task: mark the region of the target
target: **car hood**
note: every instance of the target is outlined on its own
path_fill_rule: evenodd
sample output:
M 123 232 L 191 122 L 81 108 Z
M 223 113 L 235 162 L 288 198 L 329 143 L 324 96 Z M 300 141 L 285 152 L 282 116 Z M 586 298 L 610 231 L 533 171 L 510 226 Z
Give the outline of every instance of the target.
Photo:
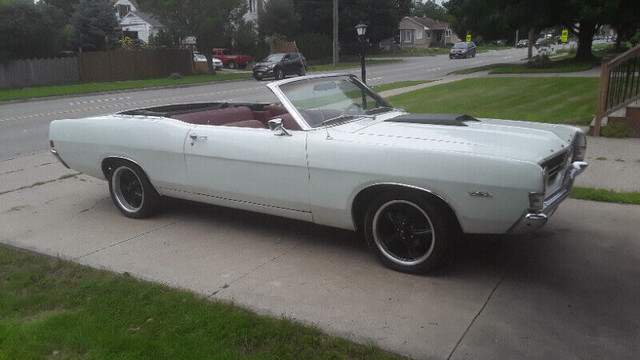
M 255 64 L 255 67 L 265 67 L 270 65 L 274 65 L 278 63 L 276 62 L 259 62 Z
M 452 120 L 452 115 L 446 115 L 439 119 L 433 114 L 414 114 L 409 116 L 410 122 L 400 116 L 390 118 L 383 121 L 375 120 L 362 120 L 334 127 L 341 132 L 347 132 L 357 136 L 359 141 L 370 142 L 385 146 L 398 146 L 456 152 L 526 161 L 537 163 L 566 149 L 579 129 L 563 126 L 509 120 L 487 119 L 477 119 L 461 121 Z M 421 116 L 426 121 L 420 121 Z

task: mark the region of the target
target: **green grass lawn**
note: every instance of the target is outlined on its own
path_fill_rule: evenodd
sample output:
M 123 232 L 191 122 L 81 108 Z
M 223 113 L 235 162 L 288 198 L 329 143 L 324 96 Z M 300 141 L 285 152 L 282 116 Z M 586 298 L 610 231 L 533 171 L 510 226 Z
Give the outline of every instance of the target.
M 47 86 L 28 88 L 0 90 L 0 101 L 43 97 L 76 94 L 81 94 L 97 92 L 153 87 L 201 83 L 220 81 L 244 79 L 251 78 L 251 73 L 229 73 L 219 72 L 214 75 L 210 75 L 206 74 L 200 75 L 185 76 L 179 79 L 160 78 L 154 79 L 123 81 L 110 82 L 82 83 L 54 86 Z
M 601 60 L 591 61 L 575 61 L 572 55 L 566 55 L 568 56 L 553 60 L 553 67 L 546 69 L 532 69 L 528 68 L 523 64 L 494 64 L 461 70 L 454 72 L 456 74 L 468 74 L 483 71 L 489 71 L 489 74 L 507 74 L 530 73 L 562 73 L 584 71 L 592 69 L 594 66 L 598 66 Z
M 229 304 L 212 302 L 188 292 L 137 280 L 130 277 L 97 270 L 58 259 L 0 245 L 0 359 L 256 359 L 384 359 L 401 358 L 370 346 L 361 345 L 326 335 L 314 328 L 303 326 L 291 320 L 263 317 Z
M 508 78 L 483 78 L 469 79 L 427 88 L 395 96 L 387 99 L 393 105 L 413 113 L 463 113 L 479 117 L 527 120 L 541 122 L 588 125 L 594 116 L 596 106 L 599 78 L 538 78 L 510 77 Z

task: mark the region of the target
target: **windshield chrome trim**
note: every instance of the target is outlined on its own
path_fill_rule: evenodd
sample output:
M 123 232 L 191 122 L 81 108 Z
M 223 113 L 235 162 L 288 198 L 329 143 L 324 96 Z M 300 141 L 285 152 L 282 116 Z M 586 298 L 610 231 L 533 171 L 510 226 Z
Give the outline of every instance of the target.
M 356 75 L 349 73 L 332 73 L 326 74 L 310 75 L 280 80 L 268 83 L 267 86 L 281 102 L 301 128 L 304 131 L 316 130 L 324 128 L 327 126 L 320 126 L 315 128 L 310 126 L 294 105 L 290 102 L 288 98 L 280 88 L 281 85 L 297 82 L 312 80 L 312 79 L 338 77 L 348 77 L 356 81 L 370 91 L 373 98 L 387 104 L 390 108 L 394 108 L 389 104 L 378 94 L 365 84 L 358 79 Z M 377 116 L 377 114 L 371 116 Z

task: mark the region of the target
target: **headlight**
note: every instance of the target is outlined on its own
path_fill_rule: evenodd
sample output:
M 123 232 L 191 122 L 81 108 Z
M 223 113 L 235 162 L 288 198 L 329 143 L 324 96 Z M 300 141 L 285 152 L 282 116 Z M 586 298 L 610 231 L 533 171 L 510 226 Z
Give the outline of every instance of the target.
M 270 70 L 274 68 L 276 66 L 275 64 L 271 64 L 267 66 L 266 69 Z
M 576 133 L 576 137 L 574 141 L 574 153 L 572 161 L 582 161 L 585 159 L 586 151 L 587 140 L 585 134 L 582 132 Z

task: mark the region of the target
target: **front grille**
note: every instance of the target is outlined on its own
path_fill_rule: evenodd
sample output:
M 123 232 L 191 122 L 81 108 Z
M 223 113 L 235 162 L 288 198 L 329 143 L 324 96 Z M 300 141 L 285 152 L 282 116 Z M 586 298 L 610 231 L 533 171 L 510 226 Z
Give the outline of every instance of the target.
M 570 151 L 566 150 L 566 151 L 560 153 L 543 162 L 541 165 L 545 170 L 547 174 L 548 182 L 550 184 L 554 183 L 558 175 L 565 167 L 567 163 L 567 157 Z

